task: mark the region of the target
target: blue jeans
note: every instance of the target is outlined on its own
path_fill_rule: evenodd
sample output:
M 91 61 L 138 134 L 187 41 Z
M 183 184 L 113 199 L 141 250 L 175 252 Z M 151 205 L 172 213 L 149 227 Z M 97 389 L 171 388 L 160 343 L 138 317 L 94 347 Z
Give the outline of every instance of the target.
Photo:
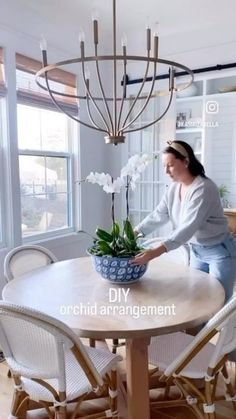
M 234 282 L 236 279 L 236 246 L 235 239 L 229 233 L 224 241 L 218 244 L 210 246 L 206 246 L 191 244 L 190 259 L 190 265 L 191 267 L 208 273 L 220 281 L 225 291 L 225 302 L 227 302 L 232 295 L 233 291 Z

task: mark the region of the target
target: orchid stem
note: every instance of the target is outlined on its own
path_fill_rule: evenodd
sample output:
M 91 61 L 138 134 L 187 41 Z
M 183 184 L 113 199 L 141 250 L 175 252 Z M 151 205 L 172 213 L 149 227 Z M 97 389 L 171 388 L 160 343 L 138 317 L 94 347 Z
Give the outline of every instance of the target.
M 114 228 L 115 220 L 115 216 L 114 207 L 115 193 L 110 194 L 112 195 L 112 205 L 111 209 L 112 217 L 112 222 Z
M 129 217 L 129 187 L 130 185 L 129 180 L 129 176 L 127 176 L 126 191 L 126 218 L 128 221 Z

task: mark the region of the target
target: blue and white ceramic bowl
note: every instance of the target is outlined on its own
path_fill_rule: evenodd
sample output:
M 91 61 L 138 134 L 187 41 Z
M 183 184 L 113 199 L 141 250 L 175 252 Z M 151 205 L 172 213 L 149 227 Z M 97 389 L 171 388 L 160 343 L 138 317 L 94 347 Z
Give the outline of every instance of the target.
M 132 265 L 129 263 L 131 259 L 129 258 L 121 258 L 109 256 L 97 256 L 91 254 L 91 255 L 95 269 L 102 277 L 108 280 L 113 283 L 118 283 L 127 284 L 135 282 L 139 280 L 144 274 L 147 268 L 147 264 L 141 265 Z

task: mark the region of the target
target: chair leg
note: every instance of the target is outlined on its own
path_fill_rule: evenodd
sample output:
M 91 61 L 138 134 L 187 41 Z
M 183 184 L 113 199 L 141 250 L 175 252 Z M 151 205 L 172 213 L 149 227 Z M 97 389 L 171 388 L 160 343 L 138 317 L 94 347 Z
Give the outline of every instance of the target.
M 176 378 L 174 381 L 174 383 L 178 388 L 180 392 L 183 396 L 185 398 L 186 402 L 191 409 L 194 413 L 198 419 L 209 419 L 208 414 L 206 417 L 205 412 L 202 412 L 202 410 L 199 405 L 200 404 L 204 401 L 204 398 L 200 398 L 200 400 L 195 403 L 189 404 L 189 402 L 187 400 L 189 395 L 189 391 L 187 391 L 185 386 L 183 385 L 187 383 L 185 381 L 185 383 L 180 380 L 181 379 Z M 193 395 L 195 393 L 194 391 Z
M 119 343 L 119 340 L 117 339 L 113 339 L 112 342 L 112 353 L 115 354 L 116 354 L 117 350 L 117 347 Z
M 18 410 L 18 415 L 16 416 L 19 416 L 19 419 L 26 419 L 27 417 L 27 413 L 29 409 L 29 407 L 30 401 L 28 396 L 26 396 L 24 400 L 22 402 Z
M 117 373 L 115 369 L 112 369 L 111 372 L 111 381 L 110 398 L 110 403 L 112 415 L 114 418 L 117 413 Z
M 214 401 L 212 397 L 212 390 L 214 383 L 214 380 L 216 380 L 216 377 L 212 380 L 213 382 L 209 381 L 205 381 L 205 391 L 206 405 L 213 408 L 212 409 L 213 411 L 215 408 Z M 211 419 L 216 419 L 216 416 L 215 411 L 209 412 L 210 413 L 204 411 L 205 417 Z
M 233 386 L 230 380 L 227 369 L 226 365 L 225 363 L 222 369 L 222 373 L 226 388 L 227 388 L 227 392 L 229 395 L 229 396 L 233 398 L 235 396 L 235 392 L 233 388 Z M 236 410 L 236 401 L 232 400 L 232 403 L 235 410 Z
M 62 406 L 64 407 L 61 406 L 57 408 L 56 411 L 55 415 L 55 419 L 66 419 L 67 414 L 67 410 L 66 407 Z
M 65 391 L 61 391 L 60 393 L 59 391 L 59 399 L 60 405 L 56 407 L 55 408 L 55 418 L 58 419 L 66 419 L 67 413 L 66 399 L 66 395 Z
M 115 354 L 117 353 L 117 348 L 121 346 L 125 346 L 125 341 L 119 342 L 119 339 L 113 339 L 112 342 L 112 353 Z
M 95 347 L 95 339 L 90 338 L 89 341 L 89 346 L 91 347 Z
M 28 395 L 24 391 L 20 391 L 16 390 L 14 392 L 11 410 L 11 415 L 14 417 L 18 417 L 21 419 L 22 419 L 26 418 L 28 402 Z

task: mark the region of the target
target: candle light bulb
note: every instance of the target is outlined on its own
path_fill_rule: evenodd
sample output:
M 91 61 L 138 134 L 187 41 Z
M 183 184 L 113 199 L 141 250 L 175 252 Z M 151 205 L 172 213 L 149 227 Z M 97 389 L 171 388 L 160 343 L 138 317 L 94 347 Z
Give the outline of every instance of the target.
M 88 80 L 90 79 L 90 72 L 88 68 L 86 68 L 85 71 L 85 79 Z
M 80 43 L 85 41 L 85 34 L 82 28 L 79 32 L 79 41 Z
M 127 45 L 127 35 L 125 34 L 124 33 L 121 39 L 121 41 L 122 47 L 126 47 Z
M 46 51 L 47 49 L 47 42 L 44 36 L 42 36 L 40 42 L 40 48 L 42 51 Z
M 160 26 L 158 21 L 156 21 L 155 24 L 155 32 L 154 36 L 156 36 L 156 37 L 160 35 Z
M 97 9 L 93 9 L 92 12 L 92 21 L 96 20 L 97 22 L 99 18 L 99 14 Z

